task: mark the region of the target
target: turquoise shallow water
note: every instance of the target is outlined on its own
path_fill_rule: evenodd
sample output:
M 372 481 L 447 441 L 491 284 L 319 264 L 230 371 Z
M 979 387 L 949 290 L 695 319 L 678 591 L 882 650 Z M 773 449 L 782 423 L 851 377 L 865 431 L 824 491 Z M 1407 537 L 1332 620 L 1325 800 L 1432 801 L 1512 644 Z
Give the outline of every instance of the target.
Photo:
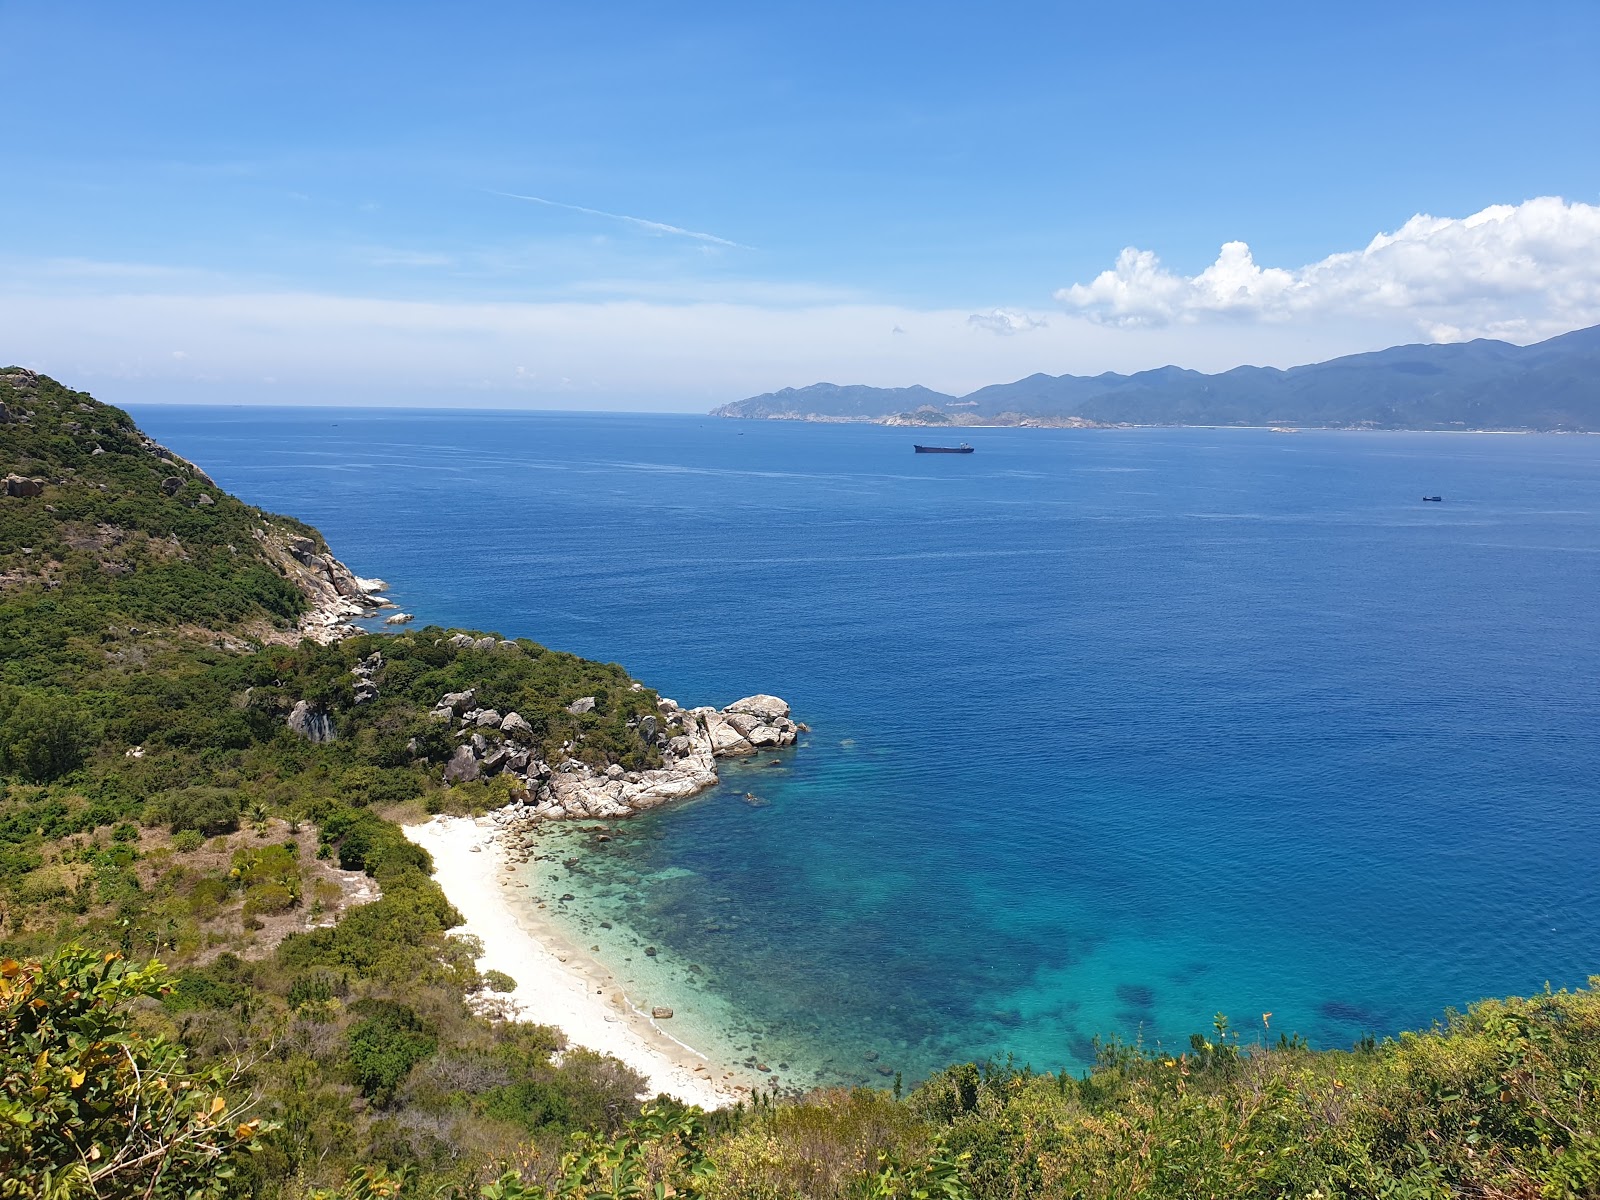
M 630 822 L 616 841 L 584 850 L 563 921 L 649 1000 L 676 1000 L 681 1029 L 781 1071 L 786 1080 L 914 1078 L 950 1060 L 1010 1052 L 1040 1068 L 1084 1066 L 1096 1034 L 1179 1042 L 1224 1010 L 1242 1027 L 1300 1032 L 1321 1046 L 1415 1026 L 1484 995 L 1579 983 L 1600 965 L 1600 869 L 1595 855 L 1600 725 L 1600 438 L 1181 430 L 967 432 L 972 457 L 913 456 L 911 431 L 670 417 L 143 409 L 141 423 L 246 498 L 312 520 L 360 573 L 381 575 L 418 619 L 498 630 L 618 662 L 683 703 L 724 703 L 755 690 L 783 694 L 814 730 L 802 747 L 730 770 L 719 792 Z

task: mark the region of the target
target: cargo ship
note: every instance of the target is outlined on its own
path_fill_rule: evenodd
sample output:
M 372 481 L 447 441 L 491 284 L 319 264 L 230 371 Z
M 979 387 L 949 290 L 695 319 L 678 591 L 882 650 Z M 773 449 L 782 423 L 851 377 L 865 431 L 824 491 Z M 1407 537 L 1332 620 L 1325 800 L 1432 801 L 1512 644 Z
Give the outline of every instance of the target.
M 914 445 L 914 452 L 919 453 L 971 454 L 975 448 L 965 442 L 956 447 Z

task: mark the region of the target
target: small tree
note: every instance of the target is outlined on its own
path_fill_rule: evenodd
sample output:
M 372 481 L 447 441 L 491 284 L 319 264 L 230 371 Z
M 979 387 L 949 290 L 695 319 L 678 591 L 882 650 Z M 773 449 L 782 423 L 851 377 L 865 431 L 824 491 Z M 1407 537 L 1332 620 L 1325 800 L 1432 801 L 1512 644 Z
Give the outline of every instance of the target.
M 134 1030 L 129 1009 L 134 1001 L 166 992 L 165 970 L 158 962 L 137 968 L 115 953 L 99 954 L 71 945 L 44 961 L 0 960 L 0 1196 L 10 1200 L 124 1200 L 237 1194 L 236 1164 L 268 1129 L 223 1093 L 234 1080 L 225 1071 L 189 1072 L 182 1047 Z

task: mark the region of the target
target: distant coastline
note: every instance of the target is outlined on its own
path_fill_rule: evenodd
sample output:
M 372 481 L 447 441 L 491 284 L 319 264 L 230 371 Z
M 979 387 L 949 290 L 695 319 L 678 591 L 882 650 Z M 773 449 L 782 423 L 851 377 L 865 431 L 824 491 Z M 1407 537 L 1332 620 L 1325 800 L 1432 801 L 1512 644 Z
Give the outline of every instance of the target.
M 1403 346 L 1285 369 L 1244 365 L 1214 375 L 1168 366 L 1129 375 L 1107 372 L 1094 376 L 1036 374 L 1013 382 L 986 386 L 959 398 L 919 386 L 893 388 L 825 383 L 764 393 L 715 408 L 710 415 L 727 418 L 863 423 L 915 427 L 1129 428 L 1134 427 L 1270 428 L 1463 432 L 1600 432 L 1600 325 L 1527 346 L 1483 339 L 1470 342 Z

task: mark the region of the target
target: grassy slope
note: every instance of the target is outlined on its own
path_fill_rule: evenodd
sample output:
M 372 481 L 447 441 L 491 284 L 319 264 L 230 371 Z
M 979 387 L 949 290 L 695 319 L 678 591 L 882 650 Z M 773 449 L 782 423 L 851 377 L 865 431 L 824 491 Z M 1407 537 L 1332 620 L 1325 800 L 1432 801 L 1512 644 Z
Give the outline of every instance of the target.
M 140 1019 L 180 1036 L 200 1064 L 242 1057 L 259 1114 L 283 1126 L 248 1163 L 239 1194 L 296 1196 L 367 1167 L 406 1174 L 406 1195 L 470 1193 L 508 1167 L 550 1180 L 566 1136 L 582 1129 L 609 1137 L 638 1117 L 637 1079 L 618 1063 L 576 1052 L 555 1059 L 556 1034 L 475 1017 L 467 999 L 485 995 L 424 853 L 402 839 L 391 816 L 479 809 L 504 799 L 493 782 L 446 788 L 427 708 L 442 692 L 477 686 L 484 702 L 529 716 L 551 752 L 570 739 L 592 761 L 637 761 L 626 717 L 654 702 L 621 671 L 521 642 L 514 653 L 456 649 L 439 628 L 289 647 L 263 641 L 292 627 L 305 603 L 269 546 L 280 533 L 317 539 L 314 530 L 244 505 L 142 439 L 125 414 L 41 379 L 0 395 L 14 421 L 0 426 L 4 469 L 49 480 L 40 496 L 0 499 L 0 951 L 40 955 L 73 939 L 165 959 L 180 973 L 177 989 Z M 992 1065 L 955 1067 L 898 1101 L 881 1092 L 834 1093 L 717 1117 L 693 1140 L 649 1117 L 610 1148 L 622 1177 L 710 1196 L 1600 1196 L 1600 1000 L 1583 992 L 1484 1004 L 1431 1032 L 1342 1052 L 1313 1053 L 1291 1043 L 1245 1045 L 1220 1028 L 1177 1059 L 1110 1045 L 1085 1081 Z M 283 717 L 296 698 L 317 701 L 331 713 L 339 738 L 316 746 L 289 733 Z M 356 705 L 349 668 L 377 648 L 385 655 L 378 700 Z M 568 1175 L 598 1178 L 604 1141 L 581 1146 Z M 350 874 L 364 873 L 382 899 L 350 907 Z M 598 713 L 573 718 L 564 705 L 581 694 L 602 697 Z

